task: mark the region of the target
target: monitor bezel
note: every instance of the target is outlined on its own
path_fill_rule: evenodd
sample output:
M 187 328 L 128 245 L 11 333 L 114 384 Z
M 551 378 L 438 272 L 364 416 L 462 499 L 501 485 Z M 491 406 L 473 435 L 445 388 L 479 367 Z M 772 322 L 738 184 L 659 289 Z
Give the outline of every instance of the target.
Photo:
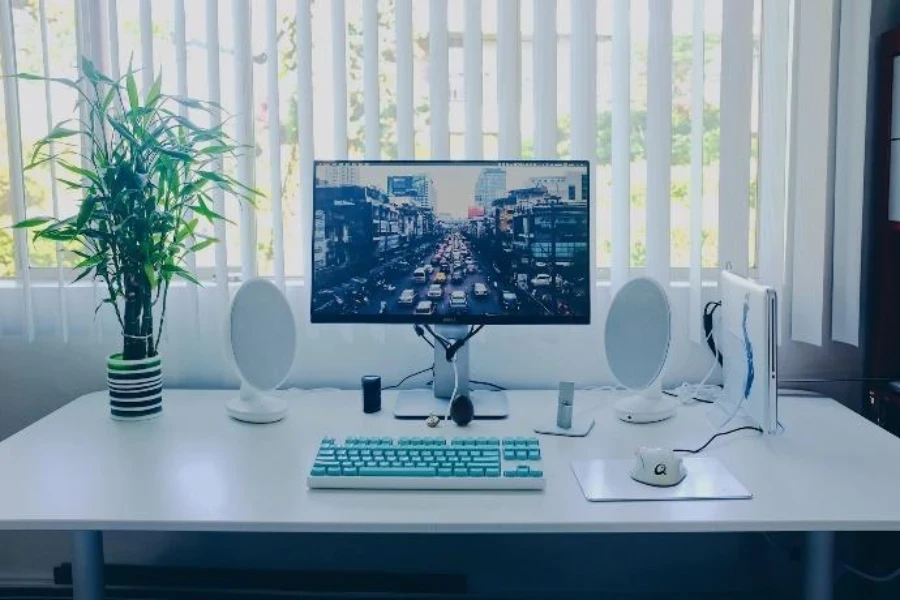
M 438 325 L 591 325 L 591 318 L 595 269 L 590 266 L 594 264 L 595 251 L 594 216 L 594 192 L 592 182 L 591 161 L 574 159 L 542 160 L 513 159 L 507 160 L 414 160 L 318 159 L 313 161 L 310 204 L 310 217 L 315 210 L 315 178 L 319 165 L 418 165 L 441 166 L 502 166 L 506 165 L 523 166 L 570 166 L 586 169 L 588 185 L 588 234 L 589 258 L 587 300 L 589 309 L 587 315 L 558 316 L 498 315 L 432 315 L 428 316 L 414 315 L 374 314 L 332 315 L 317 313 L 313 310 L 312 297 L 315 291 L 314 244 L 314 218 L 309 218 L 307 224 L 309 254 L 306 263 L 309 281 L 307 299 L 309 307 L 310 324 L 386 324 L 409 325 L 423 324 Z

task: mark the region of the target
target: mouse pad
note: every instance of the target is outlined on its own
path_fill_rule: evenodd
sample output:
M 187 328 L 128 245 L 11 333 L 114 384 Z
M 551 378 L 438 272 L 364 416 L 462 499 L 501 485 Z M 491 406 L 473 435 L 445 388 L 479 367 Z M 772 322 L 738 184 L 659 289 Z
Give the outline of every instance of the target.
M 682 482 L 672 487 L 656 487 L 637 482 L 631 478 L 630 473 L 634 460 L 630 459 L 598 459 L 572 462 L 572 468 L 587 500 L 596 502 L 615 501 L 656 501 L 750 499 L 752 495 L 717 458 L 684 458 L 684 465 L 688 474 Z

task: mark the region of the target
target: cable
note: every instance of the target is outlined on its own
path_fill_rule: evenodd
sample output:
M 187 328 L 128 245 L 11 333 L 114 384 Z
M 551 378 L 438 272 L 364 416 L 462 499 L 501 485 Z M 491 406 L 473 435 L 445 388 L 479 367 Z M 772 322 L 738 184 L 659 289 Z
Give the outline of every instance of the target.
M 454 386 L 453 391 L 449 400 L 447 410 L 444 420 L 449 422 L 453 403 L 456 399 L 457 395 L 459 383 L 459 374 L 455 356 L 450 361 L 453 368 L 454 376 Z
M 707 345 L 715 357 L 719 365 L 723 367 L 724 359 L 722 352 L 717 346 L 712 336 L 714 328 L 713 318 L 716 310 L 722 306 L 722 301 L 707 302 L 704 308 L 703 319 L 703 326 L 706 333 L 706 340 Z
M 742 426 L 727 431 L 716 433 L 705 443 L 700 447 L 696 449 L 674 449 L 673 452 L 687 453 L 692 454 L 698 454 L 708 447 L 713 441 L 719 437 L 727 435 L 744 430 L 753 430 L 763 434 L 762 428 L 755 426 Z
M 690 398 L 690 400 L 701 403 L 708 404 L 714 404 L 716 401 L 694 396 Z M 680 394 L 666 390 L 661 393 L 668 396 L 677 398 L 681 398 Z
M 414 324 L 414 330 L 416 334 L 420 338 L 433 349 L 435 344 L 427 338 L 425 333 L 425 329 L 419 324 Z
M 900 576 L 900 568 L 886 575 L 881 576 L 868 574 L 856 568 L 844 563 L 842 566 L 849 572 L 863 579 L 876 583 L 886 583 L 892 581 Z
M 892 572 L 885 575 L 873 575 L 862 571 L 844 562 L 839 562 L 839 565 L 849 572 L 861 578 L 874 583 L 888 583 L 900 577 L 900 567 Z M 774 548 L 786 554 L 791 561 L 798 562 L 802 559 L 802 551 L 795 548 L 786 548 L 772 539 L 769 534 L 765 532 L 761 532 L 766 541 Z
M 498 391 L 506 391 L 508 388 L 489 382 L 470 379 L 470 383 L 492 387 Z
M 429 371 L 433 371 L 434 367 L 433 363 L 431 366 L 411 374 L 404 377 L 401 381 L 394 385 L 383 387 L 382 390 L 387 390 L 399 388 L 400 386 L 408 380 L 414 377 L 422 374 Z

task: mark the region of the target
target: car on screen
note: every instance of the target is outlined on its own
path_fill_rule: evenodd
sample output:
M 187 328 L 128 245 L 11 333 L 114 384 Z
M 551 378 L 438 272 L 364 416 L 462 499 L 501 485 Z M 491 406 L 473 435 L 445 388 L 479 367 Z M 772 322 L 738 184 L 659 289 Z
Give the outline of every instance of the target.
M 518 309 L 518 298 L 515 293 L 507 291 L 502 293 L 502 301 L 504 308 L 508 311 L 514 311 Z
M 443 295 L 443 289 L 441 285 L 437 284 L 431 284 L 427 292 L 427 298 L 441 298 Z
M 414 315 L 429 315 L 433 314 L 434 310 L 434 303 L 429 300 L 424 300 L 419 302 L 416 306 L 414 310 Z
M 463 282 L 464 278 L 464 273 L 460 270 L 458 270 L 453 272 L 451 279 L 452 283 L 459 283 Z
M 451 293 L 449 303 L 451 312 L 466 312 L 468 308 L 468 303 L 465 291 L 457 290 Z
M 441 285 L 445 284 L 447 281 L 447 275 L 445 272 L 441 271 L 434 276 L 433 283 Z
M 474 274 L 477 272 L 477 268 L 474 263 L 467 264 L 466 271 L 469 274 Z
M 489 297 L 489 290 L 485 284 L 480 282 L 476 282 L 473 287 L 473 293 L 476 299 L 481 299 Z
M 543 287 L 550 286 L 552 282 L 551 275 L 544 273 L 535 276 L 531 281 L 531 285 L 534 287 Z
M 399 304 L 412 305 L 415 301 L 417 297 L 417 294 L 415 290 L 407 288 L 403 290 L 398 300 Z
M 427 273 L 424 267 L 418 267 L 413 273 L 413 280 L 418 283 L 425 283 L 427 278 Z

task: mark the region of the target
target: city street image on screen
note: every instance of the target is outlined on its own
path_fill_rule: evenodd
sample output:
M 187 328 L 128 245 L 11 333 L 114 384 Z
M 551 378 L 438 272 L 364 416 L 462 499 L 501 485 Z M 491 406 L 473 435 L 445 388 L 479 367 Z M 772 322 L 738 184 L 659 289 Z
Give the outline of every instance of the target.
M 497 163 L 365 162 L 316 162 L 314 195 L 312 319 L 317 322 L 341 322 L 578 323 L 590 320 L 589 173 L 586 162 L 501 162 Z

